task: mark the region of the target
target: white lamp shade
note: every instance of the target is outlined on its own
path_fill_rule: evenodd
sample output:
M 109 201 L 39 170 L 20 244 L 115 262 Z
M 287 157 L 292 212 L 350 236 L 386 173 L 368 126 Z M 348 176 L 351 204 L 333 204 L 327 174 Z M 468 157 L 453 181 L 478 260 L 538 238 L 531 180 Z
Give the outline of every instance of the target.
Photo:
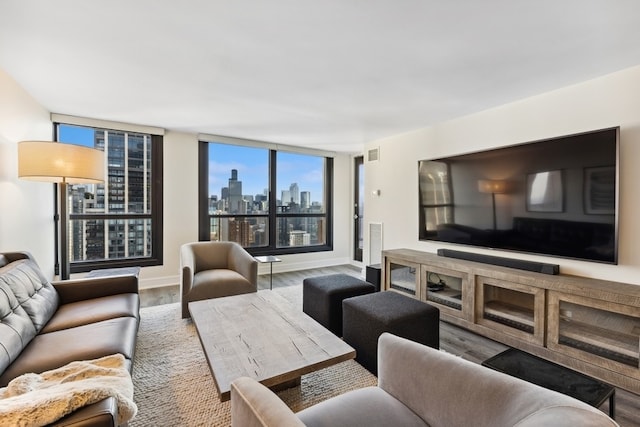
M 104 152 L 90 147 L 57 142 L 43 141 L 24 141 L 18 143 L 18 176 L 23 179 L 52 182 L 63 182 L 72 184 L 83 183 L 99 183 L 104 181 L 104 171 L 105 167 Z
M 478 180 L 478 188 L 480 192 L 485 193 L 492 193 L 496 194 L 505 193 L 507 190 L 507 182 L 503 180 Z

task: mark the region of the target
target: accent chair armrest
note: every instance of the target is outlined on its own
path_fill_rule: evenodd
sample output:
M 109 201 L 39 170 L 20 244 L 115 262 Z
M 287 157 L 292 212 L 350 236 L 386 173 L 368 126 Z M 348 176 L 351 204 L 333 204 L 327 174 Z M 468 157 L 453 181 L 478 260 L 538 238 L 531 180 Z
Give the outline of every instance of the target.
M 228 264 L 229 268 L 239 273 L 248 280 L 251 284 L 256 286 L 257 290 L 257 275 L 258 263 L 253 256 L 252 256 L 241 246 L 239 244 L 231 246 L 228 256 Z
M 63 304 L 95 298 L 126 293 L 139 293 L 138 276 L 134 274 L 114 276 L 76 279 L 51 282 L 60 297 L 60 303 Z
M 231 383 L 231 409 L 232 427 L 304 427 L 304 425 L 297 417 L 279 397 L 265 386 L 250 378 L 246 377 L 242 377 L 235 380 Z
M 180 249 L 180 257 L 181 291 L 182 295 L 186 295 L 190 290 L 193 282 L 193 278 L 196 272 L 195 269 L 195 257 L 193 249 L 191 244 L 183 244 Z

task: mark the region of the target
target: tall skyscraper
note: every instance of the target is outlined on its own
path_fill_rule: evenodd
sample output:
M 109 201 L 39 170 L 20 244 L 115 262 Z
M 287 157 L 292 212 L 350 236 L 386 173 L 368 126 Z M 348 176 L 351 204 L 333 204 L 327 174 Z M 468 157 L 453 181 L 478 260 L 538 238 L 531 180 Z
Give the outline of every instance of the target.
M 291 201 L 296 204 L 300 206 L 300 194 L 299 187 L 297 183 L 291 183 L 289 191 L 290 191 Z
M 309 209 L 311 205 L 311 193 L 308 191 L 302 191 L 300 194 L 300 205 L 302 209 Z
M 236 214 L 242 214 L 246 213 L 245 205 L 242 195 L 242 181 L 238 181 L 238 171 L 235 169 L 231 169 L 231 177 L 228 182 L 229 196 L 229 200 L 228 207 L 229 213 Z
M 281 199 L 281 203 L 283 206 L 287 206 L 290 205 L 291 201 L 292 201 L 291 196 L 290 190 L 283 190 L 281 194 L 282 194 Z
M 149 213 L 151 208 L 151 139 L 149 135 L 114 131 L 96 130 L 94 134 L 94 147 L 105 151 L 107 155 L 105 183 L 92 186 L 72 188 L 72 208 L 74 213 L 103 213 L 108 214 Z M 127 219 L 129 220 L 95 220 L 73 221 L 71 225 L 71 260 L 74 261 L 146 256 L 151 253 L 151 233 L 149 220 Z

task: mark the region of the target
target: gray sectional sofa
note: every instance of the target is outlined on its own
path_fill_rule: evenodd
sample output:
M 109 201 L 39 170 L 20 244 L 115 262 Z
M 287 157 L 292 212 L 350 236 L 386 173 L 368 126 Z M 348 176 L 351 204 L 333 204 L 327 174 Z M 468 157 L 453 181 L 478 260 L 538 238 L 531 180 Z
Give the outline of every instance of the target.
M 26 252 L 0 253 L 0 387 L 6 386 L 13 378 L 26 373 L 39 373 L 61 367 L 73 361 L 94 359 L 118 353 L 124 355 L 131 370 L 135 350 L 139 319 L 138 278 L 136 274 L 62 281 L 50 283 L 41 271 L 32 256 Z M 116 422 L 117 406 L 114 398 L 109 398 L 78 410 L 57 422 L 55 426 L 113 426 Z
M 568 396 L 541 387 L 388 333 L 380 335 L 378 350 L 378 386 L 355 390 L 319 403 L 295 414 L 270 390 L 247 376 L 232 382 L 231 395 L 232 427 L 291 427 L 295 426 L 328 427 L 426 426 L 437 427 L 519 427 L 548 426 L 614 427 L 619 425 L 599 410 Z

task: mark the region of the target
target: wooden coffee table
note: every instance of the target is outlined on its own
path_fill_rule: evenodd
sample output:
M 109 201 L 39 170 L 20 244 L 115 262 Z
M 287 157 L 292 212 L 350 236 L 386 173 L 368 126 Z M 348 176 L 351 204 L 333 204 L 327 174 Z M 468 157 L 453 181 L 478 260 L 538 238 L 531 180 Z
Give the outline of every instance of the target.
M 300 376 L 355 357 L 355 350 L 275 292 L 266 290 L 253 293 L 193 302 L 189 303 L 189 309 L 220 396 L 221 401 L 230 400 L 230 383 L 241 376 L 252 377 L 266 386 L 284 388 L 300 384 Z

